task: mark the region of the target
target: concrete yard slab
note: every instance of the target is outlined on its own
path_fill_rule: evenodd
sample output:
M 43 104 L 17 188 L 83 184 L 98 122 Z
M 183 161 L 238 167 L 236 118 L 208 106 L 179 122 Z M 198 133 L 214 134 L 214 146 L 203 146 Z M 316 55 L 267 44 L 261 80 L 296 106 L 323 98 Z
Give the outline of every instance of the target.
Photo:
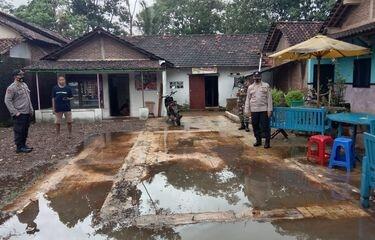
M 375 223 L 370 212 L 365 211 L 358 206 L 358 194 L 352 191 L 358 181 L 352 179 L 338 184 L 333 179 L 343 179 L 340 172 L 332 172 L 306 161 L 305 156 L 306 137 L 293 137 L 289 140 L 278 138 L 274 141 L 272 149 L 252 148 L 254 140 L 250 133 L 237 131 L 237 125 L 218 113 L 203 115 L 194 114 L 183 118 L 183 127 L 170 126 L 161 119 L 148 119 L 144 131 L 131 133 L 110 133 L 96 137 L 82 147 L 81 153 L 69 161 L 67 165 L 46 176 L 12 203 L 4 208 L 0 225 L 0 235 L 15 239 L 28 238 L 24 230 L 27 225 L 37 225 L 39 230 L 35 235 L 42 239 L 51 239 L 48 229 L 53 228 L 65 237 L 72 239 L 198 239 L 211 239 L 217 233 L 222 233 L 215 239 L 226 239 L 227 233 L 245 239 L 251 229 L 257 229 L 259 236 L 268 239 L 332 239 L 332 232 L 346 240 L 359 235 L 368 236 L 375 233 Z M 336 232 L 340 224 L 353 225 L 353 229 L 345 229 L 346 235 Z M 329 225 L 333 231 L 313 232 L 315 226 Z M 359 177 L 354 171 L 353 178 Z

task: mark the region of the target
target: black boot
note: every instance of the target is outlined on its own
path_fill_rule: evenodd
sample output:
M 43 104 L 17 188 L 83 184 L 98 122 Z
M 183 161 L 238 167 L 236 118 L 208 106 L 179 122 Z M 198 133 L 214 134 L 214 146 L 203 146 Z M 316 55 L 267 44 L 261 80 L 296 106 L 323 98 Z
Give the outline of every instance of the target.
M 249 125 L 248 121 L 246 124 L 245 122 L 245 130 L 246 132 L 250 132 Z
M 262 140 L 259 138 L 257 138 L 256 141 L 257 142 L 253 144 L 255 145 L 252 146 L 257 147 L 258 147 L 262 145 Z
M 32 149 L 24 147 L 20 147 L 16 149 L 16 153 L 28 153 L 32 152 Z
M 246 127 L 245 126 L 244 122 L 241 122 L 241 127 L 237 130 L 245 130 Z
M 265 149 L 269 149 L 271 147 L 270 144 L 270 139 L 266 139 L 264 147 Z

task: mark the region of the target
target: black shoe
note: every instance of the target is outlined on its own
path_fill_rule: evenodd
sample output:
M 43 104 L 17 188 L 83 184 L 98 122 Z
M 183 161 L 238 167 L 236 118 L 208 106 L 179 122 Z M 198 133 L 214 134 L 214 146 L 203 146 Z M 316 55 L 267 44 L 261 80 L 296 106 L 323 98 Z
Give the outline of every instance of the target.
M 245 130 L 245 125 L 241 125 L 240 129 L 239 127 L 238 130 Z
M 16 153 L 29 153 L 33 150 L 25 147 L 20 147 L 22 148 L 17 148 Z
M 270 141 L 266 141 L 264 147 L 266 149 L 267 149 L 271 148 L 270 143 Z
M 246 125 L 245 123 L 245 130 L 246 132 L 250 132 L 249 126 L 248 122 Z
M 253 144 L 254 147 L 258 147 L 262 145 L 262 142 L 257 140 L 256 143 Z
M 25 145 L 25 148 L 32 150 L 35 149 L 33 147 L 29 147 L 28 145 Z

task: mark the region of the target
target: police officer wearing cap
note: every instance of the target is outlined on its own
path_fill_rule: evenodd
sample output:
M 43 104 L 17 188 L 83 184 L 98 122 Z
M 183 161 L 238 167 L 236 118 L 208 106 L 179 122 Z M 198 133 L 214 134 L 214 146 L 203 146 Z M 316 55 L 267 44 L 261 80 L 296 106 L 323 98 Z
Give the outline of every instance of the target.
M 245 105 L 245 114 L 248 115 L 251 113 L 251 120 L 254 134 L 256 141 L 253 147 L 257 147 L 262 145 L 262 136 L 265 140 L 264 148 L 270 148 L 270 135 L 271 137 L 270 128 L 270 122 L 269 120 L 272 114 L 273 108 L 272 96 L 271 91 L 269 84 L 262 82 L 260 72 L 255 72 L 253 76 L 254 80 L 253 84 L 249 86 Z
M 26 142 L 27 140 L 29 127 L 33 113 L 33 109 L 30 97 L 30 91 L 26 83 L 24 83 L 24 72 L 21 70 L 15 70 L 12 74 L 14 82 L 7 88 L 4 101 L 11 115 L 14 120 L 14 139 L 16 147 L 17 147 L 16 152 L 19 153 L 30 153 L 33 149 L 27 146 Z

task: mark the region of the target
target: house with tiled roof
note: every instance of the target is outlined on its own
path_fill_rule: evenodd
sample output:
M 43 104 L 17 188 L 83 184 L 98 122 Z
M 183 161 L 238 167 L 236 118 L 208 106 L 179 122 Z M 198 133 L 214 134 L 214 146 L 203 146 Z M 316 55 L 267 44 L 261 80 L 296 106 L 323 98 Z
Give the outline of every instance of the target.
M 174 89 L 178 91 L 174 97 L 179 105 L 183 105 L 193 110 L 203 110 L 207 108 L 217 108 L 226 106 L 228 98 L 236 97 L 235 81 L 238 77 L 246 75 L 258 68 L 260 52 L 265 39 L 265 34 L 231 35 L 189 35 L 167 36 L 146 36 L 118 37 L 100 28 L 92 31 L 45 56 L 39 61 L 25 68 L 34 75 L 39 87 L 38 104 L 36 115 L 39 120 L 49 120 L 53 118 L 51 109 L 50 92 L 51 85 L 55 83 L 57 75 L 61 74 L 65 76 L 74 93 L 75 97 L 72 103 L 74 117 L 95 120 L 99 120 L 122 116 L 138 117 L 139 109 L 146 106 L 153 115 L 164 115 L 165 111 L 161 97 L 168 94 Z
M 0 11 L 0 99 L 4 99 L 5 90 L 8 85 L 12 82 L 11 75 L 12 70 L 18 68 L 22 68 L 32 63 L 37 61 L 42 57 L 47 54 L 66 44 L 68 40 L 56 33 L 39 27 L 26 22 L 6 13 Z M 0 102 L 0 121 L 5 120 L 9 118 L 9 114 L 3 101 Z M 29 78 L 27 78 L 30 87 L 32 91 L 36 91 L 35 85 L 35 81 Z M 36 103 L 36 97 L 32 101 Z M 34 97 L 37 94 L 33 94 Z
M 347 58 L 342 58 L 331 60 L 323 60 L 324 66 L 334 69 L 334 81 L 344 80 L 346 84 L 345 99 L 351 106 L 351 110 L 355 112 L 368 112 L 375 113 L 375 32 L 375 0 L 338 0 L 333 7 L 329 16 L 322 27 L 321 32 L 329 36 L 334 38 L 366 47 L 371 49 L 372 53 L 367 56 Z M 313 84 L 316 78 L 314 72 L 310 71 L 308 78 L 308 83 Z M 316 63 L 312 60 L 311 69 Z
M 273 53 L 277 52 L 302 42 L 318 34 L 324 22 L 310 21 L 282 21 L 280 22 L 276 22 L 272 24 L 268 32 L 262 52 L 265 58 Z M 268 65 L 262 71 L 265 78 L 276 88 L 286 91 L 293 89 L 302 89 L 307 87 L 307 65 L 306 61 L 301 61 L 273 62 L 268 58 Z

